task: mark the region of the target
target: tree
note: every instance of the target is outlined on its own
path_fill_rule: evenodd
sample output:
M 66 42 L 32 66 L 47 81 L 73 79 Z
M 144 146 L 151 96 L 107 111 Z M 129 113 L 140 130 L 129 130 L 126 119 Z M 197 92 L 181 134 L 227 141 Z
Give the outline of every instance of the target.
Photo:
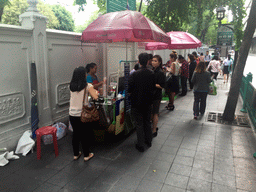
M 232 76 L 230 89 L 227 101 L 223 115 L 223 119 L 229 121 L 233 121 L 239 93 L 239 89 L 241 85 L 242 78 L 244 69 L 249 51 L 253 36 L 254 33 L 256 28 L 256 24 L 255 20 L 256 16 L 256 0 L 253 0 L 252 3 L 250 12 L 246 28 L 244 32 L 244 35 L 239 52 L 238 61 L 233 74 Z
M 19 25 L 20 27 L 21 23 L 19 21 L 19 16 L 27 10 L 28 6 L 27 0 L 12 0 L 11 2 L 11 6 L 9 6 L 5 7 L 4 12 L 2 16 L 2 23 L 6 24 L 15 25 Z M 48 18 L 47 28 L 53 28 L 57 27 L 59 23 L 52 10 L 50 6 L 51 5 L 45 4 L 41 1 L 40 0 L 37 7 L 40 13 Z
M 72 17 L 72 14 L 68 11 L 67 11 L 65 7 L 58 5 L 54 5 L 53 4 L 52 9 L 59 22 L 59 24 L 55 29 L 67 31 L 74 31 L 75 27 L 74 21 Z
M 74 0 L 74 4 L 73 2 L 74 5 L 79 5 L 79 10 L 77 11 L 81 12 L 79 11 L 84 11 L 84 5 L 85 7 L 87 3 L 86 0 Z
M 94 20 L 98 18 L 98 11 L 94 11 L 91 15 L 89 19 L 89 20 L 86 21 L 85 24 L 77 26 L 76 25 L 75 32 L 81 33 L 85 30 L 83 29 L 86 29 L 88 25 L 94 21 Z
M 1 0 L 0 3 L 0 21 L 1 23 L 3 13 L 4 7 L 8 5 L 10 6 L 10 1 L 8 0 Z

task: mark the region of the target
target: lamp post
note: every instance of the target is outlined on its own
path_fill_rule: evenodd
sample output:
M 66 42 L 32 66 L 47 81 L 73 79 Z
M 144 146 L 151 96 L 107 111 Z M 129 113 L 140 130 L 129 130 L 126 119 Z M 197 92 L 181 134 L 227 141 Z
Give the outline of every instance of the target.
M 217 14 L 217 18 L 219 21 L 219 28 L 221 24 L 221 20 L 225 17 L 225 11 L 226 11 L 224 7 L 221 6 L 216 9 Z

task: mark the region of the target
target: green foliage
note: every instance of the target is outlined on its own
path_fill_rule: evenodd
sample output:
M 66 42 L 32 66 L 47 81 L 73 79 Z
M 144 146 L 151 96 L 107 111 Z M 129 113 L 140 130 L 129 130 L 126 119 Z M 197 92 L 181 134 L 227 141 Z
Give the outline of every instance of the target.
M 75 27 L 74 21 L 72 17 L 72 14 L 68 11 L 67 11 L 65 7 L 58 5 L 54 5 L 53 4 L 52 9 L 59 22 L 59 24 L 55 29 L 67 31 L 74 31 Z
M 86 0 L 74 0 L 74 4 L 73 2 L 74 5 L 79 5 L 79 10 L 77 11 L 84 11 L 84 5 L 85 7 L 87 3 Z
M 93 0 L 94 4 L 98 4 L 97 5 L 99 9 L 99 13 L 104 14 L 107 12 L 107 0 Z
M 81 33 L 86 29 L 88 25 L 94 21 L 94 20 L 98 18 L 98 11 L 94 11 L 91 15 L 89 19 L 90 20 L 87 20 L 85 24 L 77 26 L 76 25 L 75 32 Z
M 11 4 L 9 0 L 1 0 L 0 3 L 0 8 L 3 8 L 8 5 L 12 5 Z
M 12 0 L 11 2 L 11 6 L 9 6 L 5 7 L 4 12 L 2 18 L 2 23 L 6 24 L 15 25 L 19 25 L 20 27 L 21 23 L 19 21 L 19 15 L 20 15 L 25 12 L 28 7 L 28 5 L 27 0 Z M 59 24 L 59 23 L 52 10 L 50 6 L 51 5 L 45 4 L 41 1 L 40 0 L 37 7 L 40 13 L 48 18 L 48 21 L 47 28 L 54 28 L 58 26 Z

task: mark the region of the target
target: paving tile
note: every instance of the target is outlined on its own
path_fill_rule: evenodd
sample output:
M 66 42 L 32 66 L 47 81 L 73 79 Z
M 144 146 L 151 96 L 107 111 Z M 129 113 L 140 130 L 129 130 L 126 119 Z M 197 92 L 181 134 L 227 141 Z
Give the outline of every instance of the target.
M 135 191 L 139 185 L 141 181 L 141 179 L 136 177 L 130 176 L 123 176 L 109 191 L 111 192 L 114 191 Z
M 63 171 L 60 171 L 60 172 L 56 174 L 48 180 L 47 181 L 48 183 L 62 187 L 64 186 L 76 176 L 77 175 L 73 173 L 73 174 L 68 173 Z
M 179 146 L 181 147 L 179 148 L 192 150 L 196 151 L 197 147 L 197 145 L 195 145 L 188 143 L 183 143 Z
M 209 161 L 199 160 L 201 159 L 195 159 L 193 165 L 193 167 L 201 169 L 204 169 L 208 171 L 213 172 L 213 162 Z
M 97 181 L 101 183 L 107 184 L 111 185 L 116 183 L 125 173 L 125 170 L 121 171 L 119 170 L 108 169 L 104 170 L 96 180 Z
M 249 191 L 255 191 L 256 187 L 256 181 L 246 179 L 238 177 L 236 177 L 236 185 L 237 189 L 239 189 Z
M 193 158 L 195 156 L 196 152 L 197 151 L 185 149 L 179 149 L 177 155 L 181 156 L 192 157 Z
M 214 169 L 213 171 L 217 173 L 222 174 L 233 176 L 235 176 L 235 170 L 234 166 L 231 165 L 233 164 L 229 164 L 219 161 L 215 161 L 214 164 Z
M 212 183 L 212 192 L 222 192 L 220 191 L 227 192 L 236 192 L 237 191 L 236 188 L 232 188 L 228 186 L 222 185 L 216 183 Z
M 164 183 L 164 181 L 168 172 L 168 170 L 164 171 L 158 170 L 154 171 L 156 170 L 149 169 L 145 176 L 144 175 L 144 179 L 153 181 L 161 183 Z
M 208 153 L 211 155 L 214 155 L 215 151 L 215 148 L 214 147 L 202 146 L 197 146 L 197 149 L 195 149 L 199 152 Z
M 213 183 L 209 182 L 203 180 L 192 178 L 190 178 L 188 183 L 187 190 L 190 191 L 205 192 L 211 191 L 212 184 Z
M 252 180 L 256 181 L 256 171 L 251 169 L 247 169 L 241 168 L 236 167 L 235 170 L 235 176 L 243 178 L 248 180 Z
M 96 181 L 91 184 L 91 185 L 84 189 L 86 190 L 83 191 L 90 192 L 102 192 L 110 190 L 112 187 L 112 185 L 107 183 L 103 183 L 96 180 Z
M 175 158 L 176 154 L 171 154 L 163 152 L 160 151 L 157 155 L 155 159 L 158 160 L 167 162 L 172 163 L 174 159 L 174 156 Z
M 212 172 L 202 169 L 194 168 L 193 166 L 192 170 L 191 175 L 190 177 L 203 180 L 210 182 L 212 182 L 213 178 Z
M 130 167 L 125 173 L 125 175 L 128 175 L 140 178 L 143 178 L 149 169 L 149 165 L 142 166 L 138 166 L 137 165 Z
M 163 183 L 160 183 L 152 181 L 146 180 L 142 180 L 137 189 L 136 192 L 146 192 L 144 191 L 151 192 L 160 192 L 163 185 Z
M 169 173 L 166 178 L 165 183 L 166 184 L 176 187 L 184 189 L 186 189 L 188 183 L 189 177 L 184 176 L 172 173 Z
M 155 160 L 150 166 L 149 169 L 154 170 L 169 171 L 172 163 L 170 162 L 163 161 L 159 160 Z
M 184 165 L 178 164 L 176 164 L 174 163 L 171 168 L 170 172 L 173 173 L 185 176 L 190 176 L 192 168 L 192 167 Z
M 256 168 L 255 162 L 254 159 L 250 158 L 252 159 L 238 158 L 234 158 L 234 163 L 235 167 L 247 169 L 250 169 L 255 170 Z
M 60 186 L 56 185 L 46 182 L 44 184 L 39 187 L 35 190 L 33 191 L 36 192 L 46 192 L 44 191 L 58 192 L 61 188 Z
M 214 156 L 212 154 L 206 153 L 199 151 L 197 151 L 195 157 L 195 159 L 199 159 L 211 162 L 213 162 L 213 160 Z
M 179 147 L 182 141 L 178 140 L 166 140 L 164 144 L 164 146 L 177 147 Z
M 235 158 L 251 158 L 253 154 L 254 153 L 248 150 L 247 151 L 241 150 L 235 150 L 233 151 L 234 157 Z
M 162 189 L 161 192 L 184 192 L 187 190 L 179 188 L 165 184 L 164 184 Z
M 174 160 L 174 163 L 179 164 L 190 166 L 194 165 L 193 164 L 194 158 L 182 156 L 177 155 Z
M 201 134 L 200 136 L 200 140 L 210 140 L 215 141 L 215 133 L 214 135 L 210 134 L 212 135 Z
M 178 147 L 177 147 L 163 146 L 161 149 L 161 151 L 167 153 L 175 155 L 177 153 L 178 149 Z
M 236 180 L 235 176 L 233 176 L 221 173 L 222 174 L 214 172 L 213 173 L 213 183 L 215 183 L 228 186 L 232 188 L 235 188 L 236 186 Z

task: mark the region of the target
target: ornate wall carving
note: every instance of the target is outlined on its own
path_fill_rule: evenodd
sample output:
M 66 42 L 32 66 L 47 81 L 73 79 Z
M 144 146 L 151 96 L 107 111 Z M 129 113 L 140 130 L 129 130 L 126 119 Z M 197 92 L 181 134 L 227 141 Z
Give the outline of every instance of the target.
M 25 114 L 25 102 L 24 95 L 21 93 L 12 93 L 14 94 L 9 94 L 0 96 L 0 124 L 1 124 L 23 117 Z
M 61 84 L 57 85 L 57 104 L 60 105 L 66 104 L 69 103 L 70 98 L 70 94 L 69 83 L 63 83 L 65 84 Z

